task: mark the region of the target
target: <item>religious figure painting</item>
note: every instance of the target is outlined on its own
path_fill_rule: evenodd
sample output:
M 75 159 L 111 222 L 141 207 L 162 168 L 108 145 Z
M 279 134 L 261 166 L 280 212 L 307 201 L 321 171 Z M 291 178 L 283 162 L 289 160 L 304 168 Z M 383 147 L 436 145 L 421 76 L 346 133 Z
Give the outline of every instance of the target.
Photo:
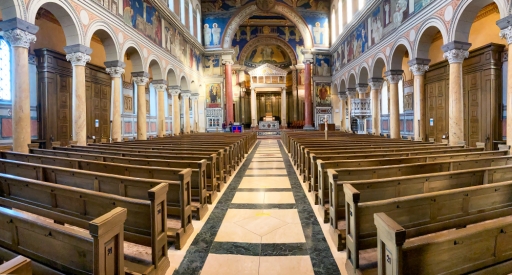
M 330 107 L 331 105 L 331 99 L 330 84 L 328 83 L 316 83 L 315 86 L 316 90 L 315 97 L 316 102 L 316 106 L 323 106 Z
M 329 47 L 329 22 L 327 13 L 324 12 L 300 11 L 299 12 L 305 20 L 308 25 L 310 30 L 313 35 L 313 42 L 315 46 L 324 47 Z
M 216 75 L 220 75 L 220 59 L 213 56 L 206 56 L 204 59 L 204 69 L 205 75 L 211 76 Z
M 315 74 L 318 76 L 330 76 L 331 69 L 330 66 L 330 59 L 328 56 L 320 55 L 316 55 L 315 58 Z
M 211 84 L 207 84 L 206 87 L 206 108 L 220 108 L 221 104 L 221 85 L 218 83 L 215 83 Z
M 231 18 L 234 12 L 215 12 L 213 13 L 208 13 L 204 15 L 203 30 L 203 41 L 205 47 L 216 48 L 220 47 L 221 43 L 221 39 L 226 26 L 228 22 Z
M 158 12 L 154 6 L 147 0 L 124 0 L 123 20 L 143 34 L 157 44 L 162 46 L 162 21 L 160 16 Z

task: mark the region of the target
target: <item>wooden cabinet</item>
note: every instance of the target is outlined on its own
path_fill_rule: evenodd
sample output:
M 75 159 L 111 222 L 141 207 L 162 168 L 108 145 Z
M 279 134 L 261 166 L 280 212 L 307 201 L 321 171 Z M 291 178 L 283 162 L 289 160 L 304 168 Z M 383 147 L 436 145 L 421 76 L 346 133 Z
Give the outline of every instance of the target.
M 38 71 L 38 120 L 39 128 L 38 139 L 46 141 L 47 147 L 51 147 L 51 140 L 56 141 L 60 141 L 62 145 L 68 145 L 72 137 L 72 77 L 73 69 L 71 63 L 67 61 L 64 54 L 48 49 L 37 49 L 35 52 L 38 63 L 37 67 Z M 87 133 L 88 137 L 105 138 L 110 138 L 111 80 L 105 69 L 91 64 L 86 64 L 86 87 Z M 95 127 L 95 119 L 99 120 L 99 127 Z

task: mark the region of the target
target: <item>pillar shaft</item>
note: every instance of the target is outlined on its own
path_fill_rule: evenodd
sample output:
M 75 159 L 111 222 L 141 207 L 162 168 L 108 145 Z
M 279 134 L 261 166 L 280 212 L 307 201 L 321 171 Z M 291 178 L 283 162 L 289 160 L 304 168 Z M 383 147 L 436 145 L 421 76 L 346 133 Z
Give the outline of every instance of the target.
M 162 138 L 165 134 L 165 96 L 164 92 L 166 91 L 167 85 L 167 81 L 165 80 L 153 80 L 152 82 L 153 86 L 157 92 L 157 136 Z
M 195 93 L 191 95 L 192 105 L 192 110 L 193 118 L 191 122 L 191 128 L 193 132 L 198 132 L 199 130 L 198 123 L 199 119 L 198 112 L 198 102 L 199 94 L 197 93 Z
M 349 94 L 347 99 L 348 115 L 348 122 L 346 126 L 346 130 L 350 132 L 352 131 L 351 126 L 352 122 L 351 118 L 352 120 L 352 98 L 354 97 Z
M 184 133 L 186 134 L 190 134 L 190 100 L 189 100 L 191 95 L 190 92 L 182 92 L 183 108 L 184 126 Z
M 342 131 L 346 131 L 346 95 L 340 95 L 340 104 L 341 122 L 341 126 L 340 130 Z
M 383 79 L 381 78 L 372 78 L 368 80 L 371 87 L 371 100 L 372 122 L 372 126 L 373 132 L 376 136 L 381 134 L 380 119 L 380 113 L 381 113 L 380 109 L 379 94 L 382 88 L 383 83 Z
M 468 57 L 469 53 L 467 50 L 472 45 L 468 43 L 458 42 L 454 41 L 442 46 L 444 52 L 444 56 L 450 64 L 449 87 L 449 125 L 448 136 L 450 145 L 458 145 L 464 142 L 464 113 L 463 92 L 462 63 L 464 59 Z
M 390 138 L 400 139 L 400 124 L 399 101 L 399 89 L 398 85 L 402 78 L 403 70 L 392 70 L 386 72 L 386 76 L 390 84 L 389 94 L 390 102 L 389 104 L 390 108 L 389 116 L 390 124 L 389 122 L 390 128 Z
M 425 75 L 429 68 L 430 59 L 423 59 L 417 58 L 408 62 L 410 67 L 410 70 L 414 75 L 414 136 L 415 140 L 426 140 L 426 122 L 426 98 L 424 85 Z
M 180 90 L 179 86 L 170 86 L 169 88 L 169 92 L 172 97 L 172 134 L 175 135 L 179 135 L 180 131 L 180 108 L 179 95 L 181 91 Z
M 281 100 L 281 124 L 282 128 L 287 128 L 287 118 L 286 120 L 287 114 L 287 103 L 286 88 L 284 88 L 282 89 Z
M 86 145 L 87 141 L 87 133 L 86 124 L 87 116 L 86 101 L 85 78 L 85 64 L 91 60 L 90 54 L 91 54 L 93 50 L 83 45 L 78 44 L 67 46 L 64 49 L 67 54 L 66 56 L 67 60 L 71 62 L 73 66 L 73 81 L 72 104 L 73 110 L 72 114 L 73 128 L 73 140 L 77 141 L 77 145 Z
M 507 108 L 506 121 L 506 138 L 507 144 L 512 150 L 512 15 L 510 15 L 497 21 L 497 26 L 501 29 L 500 33 L 500 37 L 507 40 L 508 48 L 508 60 L 507 85 L 506 104 Z
M 251 96 L 250 100 L 251 106 L 251 127 L 256 127 L 258 126 L 257 109 L 257 102 L 256 91 L 254 88 L 252 92 L 251 90 Z
M 226 61 L 224 62 L 225 66 L 225 87 L 226 109 L 226 124 L 229 124 L 230 122 L 234 122 L 233 103 L 232 81 L 232 61 Z
M 305 115 L 305 124 L 304 128 L 307 129 L 311 129 L 313 128 L 312 123 L 312 105 L 311 84 L 311 62 L 307 61 L 306 60 L 305 67 L 304 85 L 305 95 L 304 97 L 305 105 L 304 111 Z
M 112 125 L 112 137 L 111 137 L 113 141 L 121 141 L 122 134 L 121 119 L 121 76 L 125 71 L 125 66 L 124 62 L 118 61 L 108 61 L 110 62 L 105 62 L 106 72 L 111 76 L 113 85 L 112 96 Z
M 146 72 L 132 72 L 133 79 L 137 86 L 137 140 L 147 140 L 147 122 L 146 99 L 146 84 L 149 79 L 149 74 Z
M 39 27 L 18 18 L 14 18 L 0 21 L 0 27 L 3 31 L 3 36 L 13 48 L 12 54 L 13 84 L 12 90 L 14 91 L 12 101 L 12 133 L 13 151 L 17 152 L 28 153 L 28 146 L 31 142 L 30 93 L 29 77 L 28 48 L 36 39 L 35 33 L 37 33 Z

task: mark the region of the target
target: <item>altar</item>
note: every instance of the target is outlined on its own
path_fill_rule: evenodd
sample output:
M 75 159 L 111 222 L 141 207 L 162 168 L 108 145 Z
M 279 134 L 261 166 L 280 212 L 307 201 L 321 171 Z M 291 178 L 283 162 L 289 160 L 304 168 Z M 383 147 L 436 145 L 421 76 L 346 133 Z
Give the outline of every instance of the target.
M 278 130 L 280 129 L 278 121 L 260 121 L 259 124 L 259 129 L 262 130 Z

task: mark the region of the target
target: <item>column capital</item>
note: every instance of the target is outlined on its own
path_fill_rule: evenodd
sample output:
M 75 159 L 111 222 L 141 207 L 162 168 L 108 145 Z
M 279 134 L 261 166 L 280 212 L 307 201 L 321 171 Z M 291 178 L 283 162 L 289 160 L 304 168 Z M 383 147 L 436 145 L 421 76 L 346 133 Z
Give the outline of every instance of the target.
M 512 15 L 508 15 L 508 16 L 496 21 L 497 26 L 501 29 L 500 34 L 499 34 L 501 39 L 506 39 L 508 44 L 512 44 Z
M 354 98 L 357 92 L 357 89 L 355 88 L 347 88 L 347 91 L 346 91 L 349 98 Z
M 192 93 L 191 95 L 191 99 L 194 100 L 198 100 L 199 99 L 199 95 L 201 94 L 198 93 Z
M 395 84 L 399 82 L 403 79 L 403 75 L 404 71 L 402 70 L 390 70 L 385 72 L 385 75 L 387 79 L 391 84 Z
M 369 78 L 368 81 L 369 85 L 370 85 L 372 90 L 381 90 L 384 80 L 381 78 Z
M 304 64 L 313 64 L 314 62 L 314 57 L 311 49 L 302 49 L 301 52 L 303 55 L 304 56 L 303 61 Z
M 468 51 L 471 46 L 471 43 L 456 41 L 452 41 L 442 46 L 442 49 L 444 53 L 444 58 L 447 59 L 450 64 L 457 63 L 462 63 L 464 59 L 468 57 L 469 56 L 469 52 Z
M 282 92 L 286 92 L 286 87 L 282 87 L 281 90 Z
M 340 91 L 339 93 L 338 91 L 338 96 L 341 100 L 345 100 L 348 96 L 346 91 Z
M 67 55 L 66 54 L 66 59 L 70 62 L 75 66 L 85 66 L 91 59 L 90 53 L 91 54 L 93 50 L 90 48 L 84 45 L 79 44 L 75 44 L 73 45 L 65 46 L 64 49 Z
M 364 94 L 366 93 L 368 88 L 368 84 L 364 83 L 358 83 L 356 86 L 356 88 L 359 94 Z
M 141 72 L 132 72 L 133 81 L 139 86 L 141 86 L 146 85 L 149 80 L 149 73 L 144 71 L 139 71 Z
M 430 59 L 417 58 L 409 61 L 408 64 L 410 67 L 410 71 L 416 76 L 424 75 L 429 69 Z
M 167 86 L 167 81 L 162 79 L 158 80 L 154 80 L 150 83 L 152 83 L 154 88 L 158 91 L 164 92 L 166 90 Z
M 168 86 L 168 93 L 173 96 L 178 96 L 180 94 L 181 90 L 180 91 L 180 86 L 174 85 L 170 86 Z
M 183 90 L 182 92 L 181 90 L 181 94 L 182 98 L 190 98 L 191 96 L 191 92 L 187 90 Z
M 115 61 L 108 61 L 104 62 L 105 68 L 106 66 L 106 71 L 112 78 L 117 77 L 121 77 L 121 75 L 125 72 L 124 67 L 125 69 L 126 65 L 123 61 L 117 60 L 113 60 Z
M 39 27 L 35 25 L 23 20 L 19 18 L 13 18 L 4 21 L 0 21 L 0 29 L 2 29 L 4 38 L 14 47 L 20 47 L 29 48 L 31 43 L 36 42 L 36 37 L 35 35 L 39 29 Z

